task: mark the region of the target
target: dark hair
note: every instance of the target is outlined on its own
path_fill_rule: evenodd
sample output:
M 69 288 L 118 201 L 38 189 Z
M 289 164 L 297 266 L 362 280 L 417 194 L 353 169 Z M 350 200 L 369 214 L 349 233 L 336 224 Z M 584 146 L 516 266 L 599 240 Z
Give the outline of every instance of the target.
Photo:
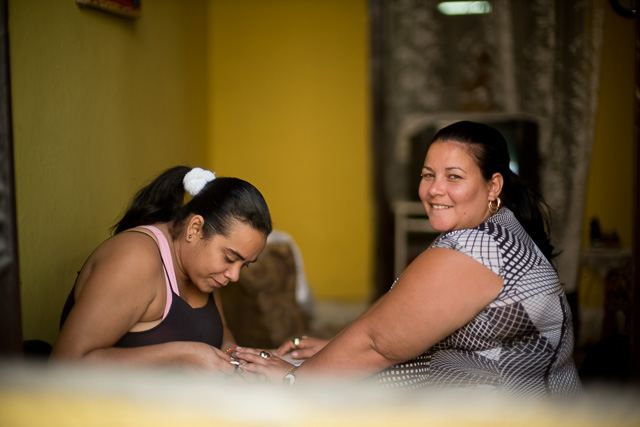
M 176 166 L 165 171 L 137 193 L 123 217 L 112 229 L 115 234 L 140 225 L 148 225 L 161 222 L 172 222 L 171 231 L 174 238 L 179 234 L 186 218 L 193 214 L 201 215 L 205 222 L 203 229 L 205 237 L 219 234 L 226 236 L 233 221 L 239 221 L 250 225 L 267 236 L 273 231 L 269 209 L 261 193 L 251 184 L 238 178 L 220 177 L 208 182 L 202 190 L 187 203 L 183 204 L 185 193 L 183 178 L 192 168 L 184 166 Z
M 453 141 L 465 144 L 470 154 L 481 171 L 484 178 L 488 180 L 497 172 L 503 176 L 504 182 L 500 198 L 505 206 L 509 208 L 548 260 L 558 255 L 553 252 L 554 248 L 549 237 L 551 209 L 541 196 L 528 185 L 516 174 L 509 168 L 510 158 L 506 140 L 499 131 L 488 125 L 466 121 L 460 121 L 446 127 L 436 133 L 429 145 L 437 141 Z

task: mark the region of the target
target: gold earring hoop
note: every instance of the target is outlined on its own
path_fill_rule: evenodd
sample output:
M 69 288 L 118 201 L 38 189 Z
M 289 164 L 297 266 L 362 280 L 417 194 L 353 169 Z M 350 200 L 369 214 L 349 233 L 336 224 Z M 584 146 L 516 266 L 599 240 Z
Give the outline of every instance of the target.
M 500 208 L 502 204 L 501 200 L 498 196 L 495 201 L 492 201 L 490 200 L 488 203 L 488 208 L 491 214 L 495 214 Z

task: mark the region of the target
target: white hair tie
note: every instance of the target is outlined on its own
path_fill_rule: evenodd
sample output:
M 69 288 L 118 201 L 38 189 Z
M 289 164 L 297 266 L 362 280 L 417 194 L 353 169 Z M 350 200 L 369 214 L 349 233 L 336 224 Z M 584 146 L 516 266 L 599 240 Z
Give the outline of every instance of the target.
M 183 180 L 184 187 L 187 192 L 193 197 L 197 195 L 205 186 L 209 182 L 216 178 L 215 173 L 210 171 L 197 167 L 190 170 L 185 176 Z

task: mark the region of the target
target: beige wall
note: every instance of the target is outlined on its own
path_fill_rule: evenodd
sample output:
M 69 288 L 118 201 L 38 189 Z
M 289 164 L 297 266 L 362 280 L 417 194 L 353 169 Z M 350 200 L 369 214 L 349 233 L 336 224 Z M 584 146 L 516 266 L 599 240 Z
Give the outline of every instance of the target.
M 9 0 L 9 20 L 18 229 L 23 327 L 25 339 L 39 338 L 53 341 L 57 335 L 60 310 L 82 264 L 92 249 L 108 236 L 109 228 L 123 211 L 135 191 L 156 173 L 176 163 L 208 165 L 207 135 L 206 58 L 206 3 L 199 1 L 156 0 L 144 2 L 143 18 L 133 21 L 93 10 L 79 9 L 74 0 Z

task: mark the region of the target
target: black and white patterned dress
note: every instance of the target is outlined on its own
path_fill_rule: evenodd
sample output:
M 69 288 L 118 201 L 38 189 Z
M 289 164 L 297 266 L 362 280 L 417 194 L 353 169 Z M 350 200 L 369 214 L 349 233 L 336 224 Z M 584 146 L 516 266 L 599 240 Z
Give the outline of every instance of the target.
M 555 270 L 536 246 L 509 209 L 503 208 L 476 228 L 452 231 L 440 235 L 432 246 L 453 249 L 472 257 L 503 278 L 504 284 L 499 296 L 467 324 L 436 344 L 423 354 L 414 359 L 388 368 L 375 376 L 375 381 L 382 386 L 410 389 L 441 387 L 486 387 L 522 396 L 574 395 L 582 389 L 573 360 L 573 333 L 571 315 L 564 291 Z

